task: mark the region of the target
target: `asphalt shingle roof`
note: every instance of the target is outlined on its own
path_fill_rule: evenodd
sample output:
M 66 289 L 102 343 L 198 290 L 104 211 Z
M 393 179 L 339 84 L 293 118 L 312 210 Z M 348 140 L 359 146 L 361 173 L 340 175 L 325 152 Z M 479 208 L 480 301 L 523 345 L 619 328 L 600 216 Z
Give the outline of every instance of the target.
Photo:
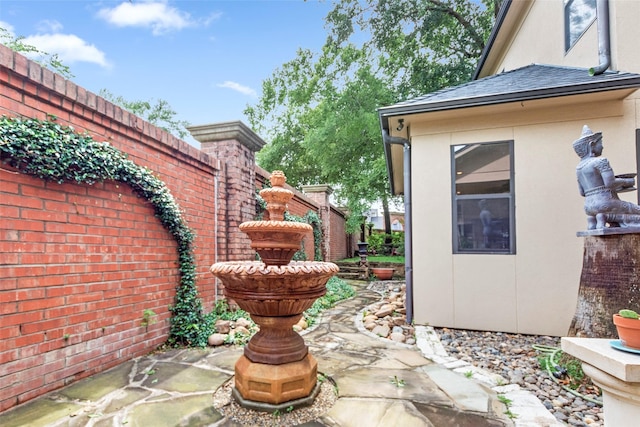
M 379 109 L 380 116 L 387 116 L 444 110 L 554 97 L 640 87 L 640 74 L 610 71 L 592 77 L 586 68 L 578 68 L 533 64 L 524 67 L 494 75 L 453 87 L 447 88 Z

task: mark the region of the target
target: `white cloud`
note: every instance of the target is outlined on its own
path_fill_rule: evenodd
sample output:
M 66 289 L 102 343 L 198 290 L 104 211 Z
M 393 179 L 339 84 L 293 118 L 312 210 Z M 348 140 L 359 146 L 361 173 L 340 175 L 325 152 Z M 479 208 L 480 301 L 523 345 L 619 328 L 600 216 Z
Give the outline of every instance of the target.
M 46 33 L 58 33 L 62 30 L 63 26 L 61 23 L 55 20 L 44 20 L 39 22 L 37 27 L 39 32 Z
M 94 63 L 104 67 L 109 67 L 111 66 L 106 59 L 105 53 L 101 51 L 94 45 L 90 44 L 75 35 L 57 33 L 64 27 L 57 21 L 50 21 L 46 20 L 39 23 L 39 28 L 44 31 L 51 31 L 51 33 L 45 34 L 38 34 L 25 37 L 20 41 L 24 44 L 32 46 L 40 51 L 51 55 L 56 54 L 63 63 L 70 64 L 76 62 L 85 62 Z M 13 26 L 6 22 L 0 20 L 0 28 L 4 28 L 7 32 L 6 35 L 12 39 L 16 37 Z M 27 56 L 33 59 L 38 59 L 39 54 L 35 53 L 22 52 Z
M 230 81 L 225 81 L 224 83 L 216 85 L 219 87 L 232 89 L 233 90 L 252 97 L 256 97 L 257 95 L 256 91 L 253 89 L 247 86 L 242 85 L 236 82 Z
M 8 36 L 13 37 L 11 38 L 15 37 L 14 28 L 12 25 L 4 21 L 1 21 L 0 19 L 0 28 L 2 28 L 5 30 L 6 30 Z
M 106 59 L 104 52 L 100 51 L 95 45 L 88 43 L 75 35 L 69 34 L 39 34 L 26 37 L 22 42 L 34 46 L 41 51 L 51 54 L 58 54 L 59 58 L 65 63 L 84 62 L 88 62 L 97 64 L 103 67 L 111 67 Z
M 160 1 L 138 2 L 133 3 L 127 1 L 113 8 L 103 8 L 98 12 L 98 16 L 109 23 L 119 27 L 134 27 L 151 28 L 154 35 L 160 35 L 173 30 L 179 30 L 196 24 L 188 13 L 180 11 L 176 8 L 168 6 L 165 1 Z

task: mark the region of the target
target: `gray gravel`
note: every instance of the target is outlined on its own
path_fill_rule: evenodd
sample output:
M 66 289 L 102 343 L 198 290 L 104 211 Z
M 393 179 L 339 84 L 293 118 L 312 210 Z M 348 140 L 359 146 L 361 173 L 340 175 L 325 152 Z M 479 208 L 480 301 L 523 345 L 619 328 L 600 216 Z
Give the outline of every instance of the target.
M 457 358 L 477 367 L 499 375 L 504 378 L 506 384 L 516 384 L 536 395 L 543 404 L 559 421 L 572 426 L 581 426 L 600 427 L 604 425 L 604 417 L 601 406 L 589 399 L 600 400 L 597 389 L 582 387 L 576 391 L 588 399 L 582 398 L 568 391 L 544 370 L 540 366 L 539 358 L 548 356 L 543 352 L 536 350 L 533 346 L 560 348 L 560 338 L 556 337 L 440 328 L 434 328 L 438 335 L 443 346 L 450 356 Z M 369 312 L 374 312 L 383 305 L 400 301 L 404 302 L 404 298 L 398 298 L 398 292 L 404 297 L 405 282 L 379 281 L 370 283 L 369 288 L 381 294 L 382 298 L 380 302 L 371 306 Z M 405 324 L 405 338 L 402 342 L 412 343 L 414 329 Z M 389 321 L 388 317 L 375 320 L 379 326 Z
M 502 376 L 509 384 L 517 384 L 536 395 L 558 420 L 571 426 L 604 426 L 604 418 L 601 406 L 570 393 L 550 377 L 547 372 L 540 367 L 539 357 L 544 357 L 544 353 L 535 350 L 534 345 L 541 346 L 560 347 L 560 338 L 554 337 L 451 329 L 445 328 L 435 328 L 444 347 L 450 355 L 478 367 Z M 582 387 L 579 391 L 589 398 L 599 399 L 594 390 Z

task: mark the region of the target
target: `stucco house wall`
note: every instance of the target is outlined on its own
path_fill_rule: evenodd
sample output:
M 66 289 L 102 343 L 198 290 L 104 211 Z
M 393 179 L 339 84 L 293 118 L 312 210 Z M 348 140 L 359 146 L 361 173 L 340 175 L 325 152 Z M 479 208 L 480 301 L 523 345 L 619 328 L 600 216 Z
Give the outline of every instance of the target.
M 628 142 L 637 125 L 634 112 L 637 108 L 637 100 L 628 99 L 624 101 L 594 102 L 582 105 L 561 105 L 554 108 L 542 105 L 513 105 L 495 109 L 479 108 L 445 119 L 444 114 L 421 121 L 416 120 L 412 127 L 412 153 L 413 209 L 425 219 L 413 222 L 414 241 L 414 294 L 416 323 L 474 329 L 557 335 L 565 334 L 574 311 L 582 262 L 582 240 L 576 237 L 576 231 L 586 228 L 586 218 L 582 210 L 583 201 L 578 192 L 575 175 L 575 166 L 579 161 L 570 144 L 579 137 L 583 125 L 587 123 L 594 129 L 605 129 L 605 153 L 618 173 L 636 171 L 635 158 L 628 155 Z M 514 162 L 516 254 L 452 254 L 452 228 L 433 224 L 452 224 L 450 145 L 497 141 L 514 140 Z M 634 193 L 625 193 L 627 199 L 633 201 Z
M 536 334 L 565 335 L 575 310 L 582 263 L 582 241 L 575 232 L 586 229 L 586 218 L 576 182 L 575 168 L 579 160 L 572 147 L 586 123 L 594 132 L 603 131 L 604 153 L 617 174 L 636 172 L 636 131 L 640 126 L 638 82 L 634 86 L 621 90 L 615 88 L 589 93 L 580 91 L 581 83 L 569 88 L 572 92 L 514 102 L 506 100 L 483 105 L 441 108 L 427 97 L 380 109 L 381 125 L 393 135 L 408 139 L 411 149 L 411 186 L 413 245 L 413 279 L 414 321 L 419 324 L 469 329 L 503 331 Z M 513 140 L 513 171 L 515 230 L 515 253 L 453 253 L 452 158 L 451 147 L 455 145 Z M 587 69 L 599 64 L 597 20 L 591 24 L 573 47 L 564 53 L 564 2 L 515 0 L 476 73 L 477 80 L 535 64 L 550 64 L 563 67 L 582 68 L 588 77 Z M 640 55 L 628 47 L 638 41 L 640 9 L 628 2 L 611 1 L 610 10 L 612 70 L 636 73 L 640 70 Z M 402 176 L 402 146 L 394 145 L 386 148 L 387 160 L 397 194 L 405 192 Z M 638 203 L 636 191 L 619 195 L 624 199 Z M 399 118 L 404 119 L 405 128 L 399 133 L 396 129 Z M 420 111 L 420 103 L 432 109 Z
M 514 16 L 510 22 L 513 26 L 500 37 L 492 48 L 487 63 L 479 75 L 483 77 L 534 63 L 539 63 L 588 68 L 599 64 L 597 19 L 592 22 L 572 48 L 565 52 L 564 41 L 564 1 L 516 0 L 511 3 L 510 11 Z M 609 20 L 611 57 L 611 69 L 632 72 L 640 72 L 640 56 L 637 52 L 637 45 L 631 41 L 637 40 L 639 34 L 637 24 L 640 20 L 640 8 L 636 1 L 609 0 Z

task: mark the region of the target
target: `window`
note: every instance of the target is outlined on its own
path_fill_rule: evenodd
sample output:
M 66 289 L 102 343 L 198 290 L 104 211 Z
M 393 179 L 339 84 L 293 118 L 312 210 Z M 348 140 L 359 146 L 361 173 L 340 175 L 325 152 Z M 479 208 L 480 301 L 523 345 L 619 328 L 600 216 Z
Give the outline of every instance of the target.
M 492 253 L 515 254 L 514 219 L 513 164 L 513 141 L 498 142 L 451 146 L 453 195 L 453 253 Z
M 565 52 L 569 51 L 571 48 L 596 18 L 596 0 L 565 0 Z

